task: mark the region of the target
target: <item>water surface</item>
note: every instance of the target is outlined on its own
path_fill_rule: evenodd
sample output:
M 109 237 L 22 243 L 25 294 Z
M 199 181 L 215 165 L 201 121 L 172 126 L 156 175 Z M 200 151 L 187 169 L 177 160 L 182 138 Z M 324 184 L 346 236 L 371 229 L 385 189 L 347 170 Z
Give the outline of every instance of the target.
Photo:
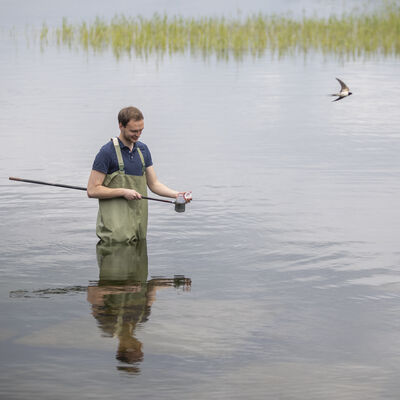
M 187 398 L 354 399 L 398 398 L 400 368 L 399 335 L 400 281 L 398 238 L 400 227 L 398 200 L 400 192 L 399 59 L 342 62 L 315 54 L 305 58 L 290 57 L 277 60 L 269 56 L 226 62 L 183 55 L 115 60 L 111 52 L 97 56 L 50 47 L 41 53 L 40 47 L 1 37 L 0 131 L 3 144 L 0 155 L 0 233 L 2 239 L 0 297 L 2 312 L 0 393 L 7 399 L 24 399 L 31 395 L 45 399 L 141 397 L 163 399 Z M 142 140 L 150 147 L 159 179 L 178 190 L 193 190 L 194 202 L 180 215 L 169 204 L 151 203 L 145 263 L 132 256 L 136 266 L 147 265 L 147 278 L 135 285 L 126 275 L 120 282 L 102 282 L 95 233 L 97 203 L 80 191 L 8 182 L 9 175 L 85 186 L 96 151 L 118 131 L 116 116 L 120 108 L 131 104 L 143 109 L 146 124 Z M 137 321 L 139 297 L 133 307 L 113 307 L 104 315 L 113 317 L 116 308 L 132 339 L 143 352 L 134 360 L 116 358 L 121 330 L 106 330 L 97 317 L 105 305 L 92 299 L 111 294 L 127 297 L 146 292 L 153 277 L 173 278 L 177 275 L 192 279 L 190 288 L 171 283 L 157 289 L 150 308 Z M 41 14 L 24 2 L 21 16 L 31 15 L 33 22 L 65 16 L 64 8 Z M 328 94 L 337 91 L 336 76 L 347 82 L 355 95 L 334 104 Z M 84 2 L 82 17 L 116 10 L 104 2 L 96 10 L 91 2 Z M 285 11 L 310 6 L 309 10 L 325 12 L 318 2 L 288 2 Z M 16 8 L 5 1 L 2 6 L 10 15 L 8 23 L 15 20 Z M 171 12 L 189 12 L 186 3 L 175 2 Z M 195 5 L 192 13 L 207 14 L 206 6 Z M 231 12 L 230 6 L 216 6 L 215 12 Z M 127 2 L 119 1 L 120 10 L 131 7 Z M 262 7 L 257 1 L 248 8 Z M 21 17 L 21 30 L 26 21 Z

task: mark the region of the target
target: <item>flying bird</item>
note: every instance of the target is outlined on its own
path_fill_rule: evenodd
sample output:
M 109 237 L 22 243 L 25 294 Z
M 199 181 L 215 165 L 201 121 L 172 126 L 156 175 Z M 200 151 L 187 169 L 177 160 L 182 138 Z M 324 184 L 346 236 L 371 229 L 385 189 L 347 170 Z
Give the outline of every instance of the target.
M 347 85 L 342 81 L 338 78 L 336 78 L 340 84 L 341 85 L 341 89 L 339 93 L 330 95 L 332 96 L 336 96 L 338 97 L 334 100 L 332 101 L 338 101 L 352 94 L 349 89 Z

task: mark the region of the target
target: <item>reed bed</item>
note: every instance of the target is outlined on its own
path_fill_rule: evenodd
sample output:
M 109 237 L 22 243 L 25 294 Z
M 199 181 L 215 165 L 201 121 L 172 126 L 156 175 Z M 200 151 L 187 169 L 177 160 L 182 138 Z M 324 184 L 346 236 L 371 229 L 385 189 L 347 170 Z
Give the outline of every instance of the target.
M 313 17 L 293 18 L 286 16 L 255 14 L 244 17 L 231 18 L 215 17 L 188 18 L 155 14 L 151 18 L 116 16 L 109 21 L 99 18 L 90 23 L 70 24 L 65 18 L 60 26 L 52 29 L 44 24 L 40 33 L 41 45 L 47 45 L 55 41 L 58 45 L 63 46 L 82 48 L 88 51 L 100 52 L 111 49 L 117 58 L 125 54 L 132 55 L 147 56 L 151 54 L 171 54 L 188 52 L 205 56 L 215 55 L 219 58 L 227 59 L 232 56 L 238 59 L 247 53 L 257 57 L 262 55 L 267 51 L 279 56 L 312 52 L 317 52 L 345 57 L 400 56 L 400 5 L 394 1 L 371 13 L 366 12 L 345 14 L 326 18 Z

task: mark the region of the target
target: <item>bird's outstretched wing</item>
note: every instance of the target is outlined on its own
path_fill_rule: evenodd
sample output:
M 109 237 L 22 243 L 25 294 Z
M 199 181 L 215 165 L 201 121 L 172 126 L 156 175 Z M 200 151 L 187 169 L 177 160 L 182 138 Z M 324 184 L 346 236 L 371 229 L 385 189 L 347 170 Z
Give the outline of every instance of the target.
M 345 90 L 349 91 L 349 89 L 347 85 L 341 80 L 338 78 L 336 78 L 340 84 L 341 86 L 341 91 Z

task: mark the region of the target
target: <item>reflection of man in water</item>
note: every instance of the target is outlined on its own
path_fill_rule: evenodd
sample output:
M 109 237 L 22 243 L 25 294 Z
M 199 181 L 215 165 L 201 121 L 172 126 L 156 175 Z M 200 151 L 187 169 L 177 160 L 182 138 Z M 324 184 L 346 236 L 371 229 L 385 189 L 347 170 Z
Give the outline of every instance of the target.
M 92 305 L 92 314 L 96 319 L 105 336 L 110 337 L 117 336 L 119 342 L 116 357 L 119 361 L 130 364 L 135 364 L 143 360 L 142 344 L 134 335 L 136 325 L 148 320 L 152 303 L 154 302 L 157 289 L 162 287 L 175 286 L 182 284 L 189 285 L 191 281 L 180 277 L 173 279 L 153 279 L 147 282 L 148 268 L 147 245 L 145 240 L 130 245 L 106 246 L 98 244 L 96 249 L 100 273 L 98 286 L 88 286 L 88 300 Z M 135 366 L 126 370 L 132 372 L 139 372 Z

